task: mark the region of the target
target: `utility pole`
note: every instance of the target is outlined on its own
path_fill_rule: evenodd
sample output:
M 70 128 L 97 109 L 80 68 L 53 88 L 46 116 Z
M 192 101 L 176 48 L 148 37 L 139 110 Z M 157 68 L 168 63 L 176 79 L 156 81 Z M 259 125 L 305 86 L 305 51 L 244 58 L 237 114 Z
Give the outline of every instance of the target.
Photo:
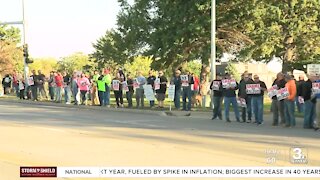
M 216 77 L 216 0 L 212 0 L 211 3 L 211 59 L 210 57 L 211 63 L 211 77 L 210 75 L 211 80 L 214 80 Z

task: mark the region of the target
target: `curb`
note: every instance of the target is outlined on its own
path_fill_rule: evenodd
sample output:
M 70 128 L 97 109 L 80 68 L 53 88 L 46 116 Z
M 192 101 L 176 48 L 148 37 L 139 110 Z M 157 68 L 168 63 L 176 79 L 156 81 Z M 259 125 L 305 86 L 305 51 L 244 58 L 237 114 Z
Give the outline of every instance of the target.
M 164 111 L 153 111 L 145 109 L 144 110 L 136 109 L 115 108 L 106 108 L 98 106 L 82 106 L 68 105 L 60 103 L 44 102 L 37 102 L 25 100 L 12 100 L 0 99 L 0 101 L 10 103 L 22 104 L 41 105 L 49 106 L 54 107 L 60 107 L 74 109 L 82 109 L 99 111 L 112 112 L 123 112 L 139 114 L 155 115 L 160 116 L 167 116 L 166 112 Z

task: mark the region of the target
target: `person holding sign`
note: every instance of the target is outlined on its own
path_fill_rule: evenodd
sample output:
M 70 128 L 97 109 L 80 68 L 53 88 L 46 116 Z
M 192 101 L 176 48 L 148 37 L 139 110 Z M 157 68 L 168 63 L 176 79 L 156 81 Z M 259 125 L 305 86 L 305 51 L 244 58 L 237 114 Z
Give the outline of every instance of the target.
M 246 103 L 246 107 L 241 107 L 242 111 L 242 121 L 250 123 L 252 119 L 252 105 L 251 107 L 252 94 L 248 94 L 247 91 L 247 85 L 255 84 L 254 83 L 254 81 L 250 79 L 248 74 L 246 71 L 243 75 L 243 79 L 240 81 L 239 86 L 238 97 L 244 99 L 245 103 Z M 248 115 L 248 120 L 246 119 L 246 115 Z
M 24 79 L 22 76 L 19 80 L 18 78 L 18 82 L 16 83 L 18 83 L 19 93 L 20 100 L 25 99 L 24 93 L 25 91 L 25 84 Z
M 160 88 L 156 90 L 157 98 L 159 104 L 158 105 L 159 108 L 164 108 L 164 102 L 166 94 L 167 84 L 167 79 L 164 75 L 163 71 L 159 71 L 159 77 L 158 77 L 160 80 Z
M 222 120 L 222 116 L 221 109 L 223 98 L 222 86 L 221 84 L 222 76 L 219 74 L 217 74 L 217 78 L 211 82 L 210 88 L 213 92 L 213 105 L 214 103 L 213 115 L 212 120 L 214 120 L 218 117 L 221 121 Z
M 174 77 L 172 78 L 171 83 L 173 85 L 175 85 L 174 103 L 176 109 L 179 110 L 180 108 L 181 91 L 181 77 L 180 79 L 181 72 L 180 70 L 176 70 L 175 73 Z
M 104 98 L 107 96 L 105 96 L 106 90 L 106 83 L 104 79 L 103 70 L 100 76 L 99 74 L 99 77 L 95 79 L 96 85 L 97 83 L 98 96 L 100 104 L 100 106 L 106 106 L 105 102 L 106 102 Z
M 183 75 L 180 75 L 182 86 L 183 91 L 182 92 L 183 106 L 183 110 L 186 111 L 190 111 L 191 109 L 192 94 L 191 87 L 194 83 L 194 81 L 189 71 L 185 71 L 187 72 Z M 188 105 L 187 102 L 187 98 L 188 100 Z
M 278 100 L 276 95 L 275 94 L 272 98 L 272 104 L 273 120 L 273 126 L 278 126 L 279 124 L 279 113 L 280 115 L 280 121 L 281 125 L 285 125 L 284 110 L 284 100 Z M 280 72 L 277 74 L 277 78 L 274 81 L 272 85 L 272 86 L 276 86 L 278 90 L 284 88 L 286 83 L 284 76 L 282 72 Z
M 285 99 L 284 104 L 284 112 L 286 123 L 286 127 L 294 127 L 296 124 L 294 113 L 295 105 L 294 103 L 296 94 L 296 85 L 294 80 L 291 75 L 287 75 L 289 74 L 285 75 L 286 84 L 285 86 L 288 90 L 289 96 Z
M 128 103 L 128 107 L 131 108 L 132 108 L 133 104 L 132 103 L 132 99 L 134 92 L 133 81 L 132 77 L 130 73 L 128 73 L 127 76 L 127 81 L 128 91 L 126 92 L 126 96 Z
M 105 102 L 103 104 L 107 106 L 108 107 L 110 107 L 110 92 L 112 80 L 110 73 L 110 70 L 109 69 L 105 69 L 103 73 L 104 73 L 103 81 L 106 83 L 105 90 L 105 97 L 103 98 Z
M 30 82 L 32 83 L 30 83 L 32 95 L 32 100 L 34 101 L 38 101 L 38 81 L 39 83 L 38 75 L 37 75 L 35 70 L 32 70 L 32 75 L 30 77 Z
M 268 90 L 267 89 L 266 84 L 262 81 L 260 80 L 258 75 L 254 75 L 254 88 L 257 87 L 259 88 L 259 91 L 255 90 L 253 90 L 252 98 L 252 102 L 253 112 L 255 116 L 255 120 L 257 124 L 257 125 L 261 125 L 263 122 L 263 113 L 264 95 L 264 91 Z M 261 93 L 256 93 L 256 92 L 260 92 Z
M 231 103 L 233 107 L 237 122 L 240 122 L 240 115 L 238 110 L 238 106 L 236 97 L 236 93 L 235 92 L 238 88 L 238 84 L 236 81 L 236 85 L 229 85 L 225 87 L 227 88 L 223 88 L 224 100 L 224 107 L 226 120 L 227 122 L 231 122 L 229 118 L 229 109 Z M 233 81 L 231 78 L 230 74 L 226 73 L 225 78 L 226 79 L 230 82 Z
M 301 94 L 304 100 L 305 111 L 304 112 L 304 123 L 303 128 L 308 129 L 314 128 L 313 127 L 313 123 L 316 117 L 316 105 L 317 99 L 316 101 L 316 96 L 312 96 L 312 84 L 314 83 L 315 79 L 315 77 L 311 75 L 309 75 L 307 81 L 303 83 L 301 90 L 302 91 Z
M 117 73 L 115 78 L 113 79 L 112 84 L 113 89 L 116 100 L 117 108 L 123 107 L 123 95 L 122 86 L 121 82 L 122 84 L 122 79 L 120 73 Z
M 138 77 L 136 79 L 138 83 L 139 87 L 137 88 L 136 89 L 136 103 L 137 103 L 136 107 L 139 108 L 141 105 L 141 108 L 144 108 L 144 93 L 143 84 L 144 86 L 147 82 L 146 83 L 146 78 L 143 76 L 141 71 L 138 71 Z
M 316 115 L 317 117 L 315 130 L 317 130 L 315 131 L 319 130 L 320 122 L 320 93 L 316 93 L 315 95 L 317 98 L 316 111 Z M 320 74 L 316 74 L 315 79 L 316 79 L 315 84 L 316 82 L 319 86 L 320 84 Z
M 82 103 L 80 104 L 85 105 L 87 100 L 87 95 L 89 91 L 90 80 L 89 82 L 89 80 L 83 72 L 81 75 L 81 78 L 79 78 L 77 84 L 80 90 L 81 97 Z
M 11 94 L 9 93 L 10 91 L 12 79 L 8 73 L 3 79 L 2 82 L 3 90 L 4 94 Z
M 58 73 L 55 73 L 55 77 L 54 81 L 56 86 L 55 88 L 56 92 L 55 91 L 56 97 L 56 101 L 57 103 L 61 103 L 62 97 L 62 93 L 61 93 L 63 86 L 63 77 L 60 72 L 56 72 Z
M 153 90 L 157 90 L 158 88 L 155 87 L 155 85 L 159 85 L 159 89 L 160 88 L 160 84 L 155 84 L 156 78 L 153 74 L 153 72 L 151 69 L 149 72 L 149 77 L 147 79 L 147 84 L 152 86 Z M 155 101 L 149 101 L 150 105 L 150 108 L 154 107 Z

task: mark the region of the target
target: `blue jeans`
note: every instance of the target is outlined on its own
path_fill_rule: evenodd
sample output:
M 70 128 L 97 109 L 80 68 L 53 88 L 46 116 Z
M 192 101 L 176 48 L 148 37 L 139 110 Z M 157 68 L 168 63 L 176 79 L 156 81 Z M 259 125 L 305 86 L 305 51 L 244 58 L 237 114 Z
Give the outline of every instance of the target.
M 104 96 L 105 94 L 104 101 L 104 105 L 110 105 L 110 87 L 107 85 L 105 86 L 106 90 Z
M 214 96 L 213 99 L 214 106 L 213 113 L 213 117 L 214 119 L 218 117 L 221 119 L 222 119 L 221 107 L 222 105 L 223 97 L 221 96 Z
M 261 124 L 263 121 L 263 96 L 253 96 L 252 99 L 252 104 L 253 112 L 255 116 L 255 121 L 259 124 Z
M 182 95 L 183 103 L 183 110 L 188 111 L 192 110 L 191 109 L 191 105 L 192 97 L 191 87 L 190 86 L 188 87 L 183 87 Z M 188 105 L 187 102 L 187 97 L 188 99 Z
M 71 91 L 69 86 L 65 87 L 64 86 L 65 99 L 66 104 L 67 102 L 70 103 L 71 99 Z
M 56 92 L 55 95 L 56 93 L 56 100 L 57 102 L 61 102 L 62 97 L 61 90 L 62 92 L 62 88 L 61 87 L 57 87 L 55 88 Z
M 155 105 L 155 101 L 150 101 L 150 107 L 153 107 Z
M 19 85 L 18 84 L 14 84 L 13 87 L 17 97 L 20 97 Z
M 251 104 L 252 102 L 252 98 L 251 96 L 247 96 L 245 99 L 247 107 L 243 107 L 241 108 L 242 110 L 242 119 L 244 122 L 247 120 L 246 118 L 247 113 L 248 115 L 248 120 L 251 121 L 252 119 L 252 108 Z
M 237 121 L 241 120 L 240 119 L 240 116 L 238 108 L 237 100 L 236 97 L 224 97 L 224 104 L 225 112 L 225 116 L 228 121 L 229 117 L 229 107 L 231 102 L 233 109 L 234 110 Z
M 53 102 L 54 99 L 55 93 L 55 88 L 51 86 L 49 86 L 49 92 L 50 98 Z
M 286 100 L 284 102 L 284 112 L 286 124 L 286 126 L 295 126 L 296 124 L 294 113 L 295 106 L 294 101 Z
M 174 104 L 176 109 L 180 109 L 180 103 L 181 89 L 175 89 Z
M 303 127 L 306 128 L 313 128 L 313 123 L 316 117 L 316 104 L 311 102 L 310 100 L 306 101 L 305 100 L 304 107 L 305 105 L 304 118 L 304 123 Z
M 100 106 L 106 106 L 105 102 L 106 102 L 104 98 L 107 96 L 105 94 L 107 93 L 103 91 L 98 91 L 98 96 L 100 104 Z

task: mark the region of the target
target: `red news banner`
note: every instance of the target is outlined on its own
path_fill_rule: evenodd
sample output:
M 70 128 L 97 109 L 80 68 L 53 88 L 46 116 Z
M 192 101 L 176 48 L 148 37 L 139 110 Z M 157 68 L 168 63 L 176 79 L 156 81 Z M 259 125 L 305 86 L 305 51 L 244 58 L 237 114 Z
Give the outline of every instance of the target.
M 20 177 L 57 177 L 57 167 L 20 167 Z

